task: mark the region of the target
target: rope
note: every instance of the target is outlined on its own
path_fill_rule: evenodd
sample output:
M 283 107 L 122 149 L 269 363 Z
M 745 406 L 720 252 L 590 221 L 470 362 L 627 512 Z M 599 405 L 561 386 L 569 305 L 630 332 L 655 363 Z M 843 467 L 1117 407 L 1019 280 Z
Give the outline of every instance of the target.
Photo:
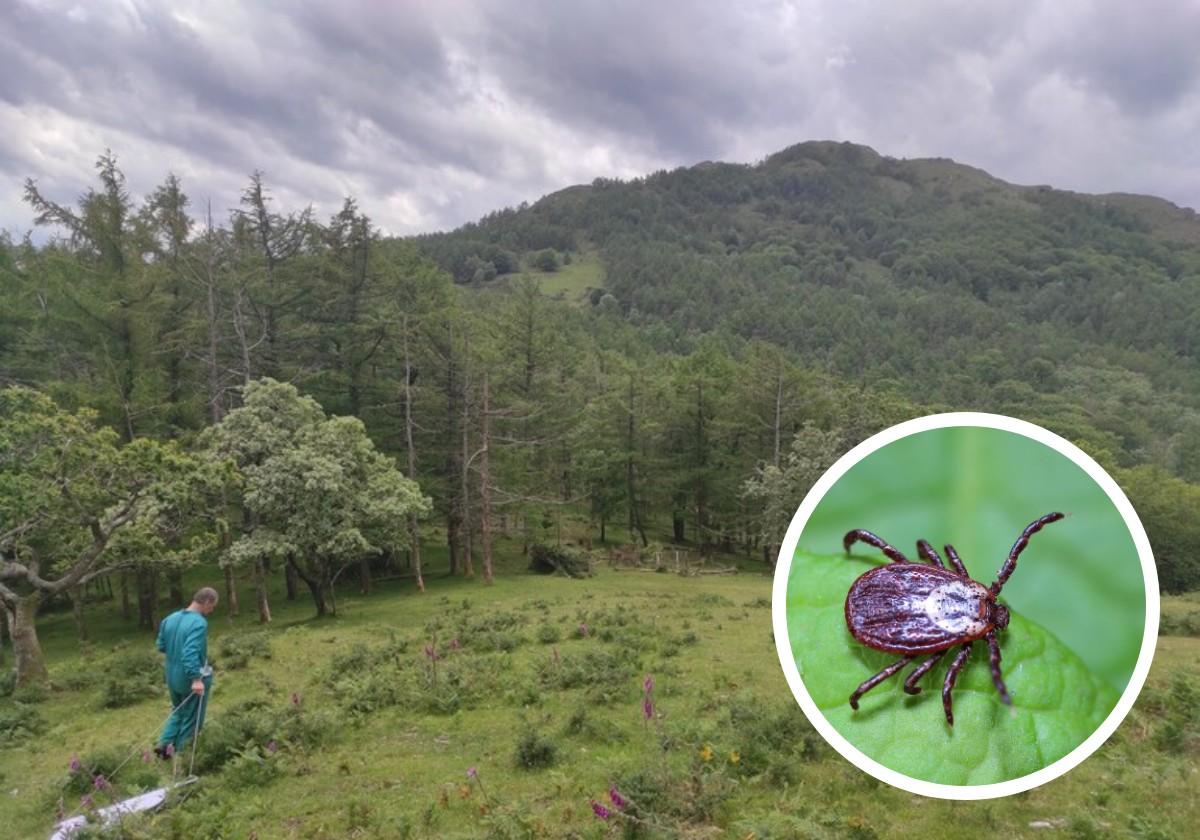
M 198 732 L 201 720 L 203 716 L 208 694 L 208 689 L 203 694 L 199 696 L 199 708 L 197 712 L 194 730 L 191 754 L 189 766 L 189 777 L 193 776 L 194 763 L 197 743 L 198 743 Z

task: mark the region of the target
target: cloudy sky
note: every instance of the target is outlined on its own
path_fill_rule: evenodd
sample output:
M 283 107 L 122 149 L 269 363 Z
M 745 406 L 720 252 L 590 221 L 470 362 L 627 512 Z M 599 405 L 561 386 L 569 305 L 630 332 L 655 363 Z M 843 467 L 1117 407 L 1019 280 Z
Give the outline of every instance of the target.
M 93 161 L 107 147 L 117 154 L 133 195 L 143 197 L 171 171 L 181 176 L 195 208 L 210 200 L 218 217 L 233 207 L 250 171 L 261 169 L 282 210 L 312 204 L 325 216 L 351 194 L 386 232 L 404 234 L 451 228 L 487 212 L 600 176 L 627 177 L 707 160 L 751 162 L 803 139 L 851 140 L 896 157 L 951 157 L 1016 183 L 1043 183 L 1086 192 L 1141 191 L 1200 209 L 1200 0 L 992 0 L 985 4 L 944 0 L 772 0 L 699 2 L 528 0 L 297 0 L 293 2 L 142 2 L 138 0 L 0 0 L 0 228 L 23 234 L 33 223 L 20 191 L 30 176 L 48 197 L 71 203 L 93 182 Z

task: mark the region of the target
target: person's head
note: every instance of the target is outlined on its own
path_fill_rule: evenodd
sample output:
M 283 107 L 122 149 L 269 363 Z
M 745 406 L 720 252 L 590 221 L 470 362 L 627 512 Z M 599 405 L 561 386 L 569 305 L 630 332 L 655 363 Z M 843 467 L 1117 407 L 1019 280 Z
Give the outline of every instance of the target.
M 194 595 L 189 609 L 199 612 L 206 616 L 212 613 L 216 606 L 218 601 L 218 594 L 216 590 L 210 587 L 203 587 L 197 591 Z

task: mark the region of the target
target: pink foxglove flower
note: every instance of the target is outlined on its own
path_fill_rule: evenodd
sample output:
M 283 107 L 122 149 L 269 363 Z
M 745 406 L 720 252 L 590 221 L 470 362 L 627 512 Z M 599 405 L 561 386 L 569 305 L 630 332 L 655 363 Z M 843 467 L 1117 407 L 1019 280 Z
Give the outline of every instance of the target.
M 610 799 L 614 807 L 618 810 L 624 810 L 627 806 L 629 804 L 627 799 L 623 797 L 614 785 L 610 787 L 609 794 Z
M 608 820 L 611 816 L 611 811 L 601 803 L 591 799 L 590 804 L 595 816 L 603 820 Z

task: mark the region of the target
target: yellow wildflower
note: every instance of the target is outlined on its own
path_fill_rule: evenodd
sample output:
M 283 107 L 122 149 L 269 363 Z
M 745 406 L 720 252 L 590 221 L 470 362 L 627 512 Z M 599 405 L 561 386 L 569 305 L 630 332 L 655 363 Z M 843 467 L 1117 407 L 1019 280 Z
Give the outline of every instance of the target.
M 735 765 L 740 762 L 740 754 L 736 751 L 731 751 L 729 758 L 730 763 Z
M 699 750 L 699 754 L 703 761 L 708 762 L 713 758 L 714 753 L 710 745 L 706 744 Z

